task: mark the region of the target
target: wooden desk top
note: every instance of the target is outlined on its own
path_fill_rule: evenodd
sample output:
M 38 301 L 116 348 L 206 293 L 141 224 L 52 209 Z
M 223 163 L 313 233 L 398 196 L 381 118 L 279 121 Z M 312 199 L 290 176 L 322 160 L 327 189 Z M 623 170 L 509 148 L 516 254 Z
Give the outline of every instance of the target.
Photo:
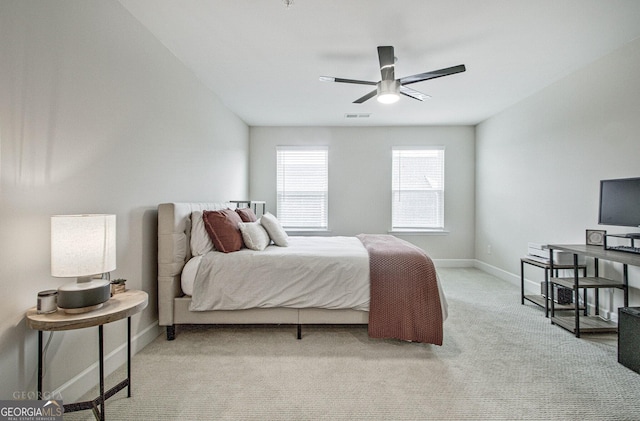
M 636 266 L 640 266 L 640 254 L 626 252 L 606 249 L 602 246 L 578 244 L 574 245 L 567 245 L 549 244 L 548 248 L 556 250 L 560 250 L 579 254 L 595 258 L 617 262 Z
M 550 262 L 544 262 L 540 260 L 528 258 L 529 257 L 522 257 L 520 260 L 531 265 L 546 269 L 550 269 L 551 265 Z M 554 269 L 574 269 L 574 264 L 558 264 L 554 264 Z M 586 264 L 579 264 L 578 267 L 580 269 L 586 268 Z
M 36 307 L 29 309 L 26 314 L 28 327 L 32 329 L 44 331 L 59 331 L 70 330 L 102 325 L 128 317 L 141 311 L 148 305 L 148 293 L 138 290 L 128 290 L 122 293 L 116 294 L 104 303 L 103 307 L 86 313 L 76 314 L 68 314 L 59 308 L 56 313 L 38 314 Z

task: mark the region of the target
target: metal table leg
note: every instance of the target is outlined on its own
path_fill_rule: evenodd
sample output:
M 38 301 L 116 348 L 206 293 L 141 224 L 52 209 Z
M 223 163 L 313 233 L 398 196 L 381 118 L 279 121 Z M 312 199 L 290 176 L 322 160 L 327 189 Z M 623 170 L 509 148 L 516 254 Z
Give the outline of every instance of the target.
M 38 386 L 37 392 L 38 390 L 38 397 L 37 395 L 38 400 L 42 400 L 43 384 L 43 348 L 42 350 L 43 342 L 43 331 L 39 330 L 38 333 Z

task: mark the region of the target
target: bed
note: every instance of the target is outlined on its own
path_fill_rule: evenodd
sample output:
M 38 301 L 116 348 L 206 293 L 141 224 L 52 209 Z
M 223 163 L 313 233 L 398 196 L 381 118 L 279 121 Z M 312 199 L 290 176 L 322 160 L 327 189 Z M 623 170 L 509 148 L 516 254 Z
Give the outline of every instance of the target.
M 309 324 L 368 324 L 369 336 L 442 344 L 442 325 L 447 316 L 447 304 L 431 261 L 420 249 L 407 243 L 398 245 L 406 248 L 411 256 L 394 263 L 397 254 L 385 249 L 401 241 L 389 236 L 325 237 L 288 237 L 288 247 L 270 245 L 260 252 L 244 248 L 232 253 L 202 250 L 198 241 L 202 241 L 200 224 L 202 212 L 236 208 L 234 203 L 163 203 L 158 206 L 158 298 L 159 324 L 166 327 L 168 340 L 174 340 L 177 325 L 192 324 L 286 324 L 297 326 L 298 340 L 301 336 L 301 326 Z M 403 282 L 391 282 L 384 277 L 395 276 L 399 267 L 419 268 L 431 275 L 407 280 L 406 286 L 398 287 Z

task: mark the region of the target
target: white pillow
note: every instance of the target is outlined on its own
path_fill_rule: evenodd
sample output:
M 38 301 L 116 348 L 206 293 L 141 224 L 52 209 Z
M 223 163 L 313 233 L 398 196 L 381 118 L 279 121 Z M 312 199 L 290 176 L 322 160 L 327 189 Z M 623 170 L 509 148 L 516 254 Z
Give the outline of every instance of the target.
M 181 283 L 182 291 L 187 295 L 191 296 L 193 293 L 194 284 L 197 273 L 202 256 L 195 256 L 188 261 L 183 268 L 181 275 Z
M 204 255 L 209 252 L 214 250 L 214 246 L 206 230 L 203 219 L 203 211 L 193 211 L 191 214 L 191 233 L 190 244 L 192 256 Z
M 258 222 L 240 222 L 238 226 L 242 235 L 245 246 L 250 249 L 260 251 L 264 250 L 269 244 L 271 240 L 265 228 Z
M 266 212 L 260 219 L 260 223 L 264 226 L 269 236 L 274 242 L 278 246 L 284 247 L 288 246 L 288 236 L 280 223 L 274 215 L 268 212 Z

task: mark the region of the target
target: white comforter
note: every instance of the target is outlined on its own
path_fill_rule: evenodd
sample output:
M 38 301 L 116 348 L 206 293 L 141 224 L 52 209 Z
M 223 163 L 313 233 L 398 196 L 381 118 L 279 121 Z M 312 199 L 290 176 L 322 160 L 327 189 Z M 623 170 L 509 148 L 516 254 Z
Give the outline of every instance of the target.
M 263 252 L 245 249 L 232 253 L 211 252 L 187 264 L 184 272 L 195 271 L 190 311 L 228 310 L 275 307 L 345 309 L 369 310 L 369 263 L 368 252 L 356 237 L 289 237 L 289 247 L 268 246 Z M 189 291 L 183 277 L 183 289 Z

